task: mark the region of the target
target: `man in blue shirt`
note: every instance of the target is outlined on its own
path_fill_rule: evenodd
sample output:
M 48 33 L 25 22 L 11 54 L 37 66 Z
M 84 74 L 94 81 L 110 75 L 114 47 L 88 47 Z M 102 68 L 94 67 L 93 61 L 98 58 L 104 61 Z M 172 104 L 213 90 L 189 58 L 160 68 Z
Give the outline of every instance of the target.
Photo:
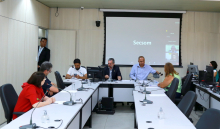
M 142 56 L 141 55 L 138 59 L 139 64 L 137 64 L 133 65 L 133 66 L 131 70 L 130 75 L 129 75 L 131 79 L 136 80 L 146 80 L 149 74 L 152 73 L 152 74 L 157 73 L 159 74 L 159 72 L 155 70 L 150 66 L 145 64 L 145 58 Z
M 42 90 L 43 88 L 44 93 L 46 93 L 46 90 L 49 89 L 51 90 L 45 95 L 49 97 L 50 97 L 57 93 L 58 91 L 59 93 L 58 87 L 57 89 L 57 85 L 50 81 L 47 77 L 48 74 L 52 72 L 52 64 L 50 62 L 46 61 L 42 63 L 40 67 L 40 71 L 44 73 L 46 77 L 45 83 L 42 85 Z

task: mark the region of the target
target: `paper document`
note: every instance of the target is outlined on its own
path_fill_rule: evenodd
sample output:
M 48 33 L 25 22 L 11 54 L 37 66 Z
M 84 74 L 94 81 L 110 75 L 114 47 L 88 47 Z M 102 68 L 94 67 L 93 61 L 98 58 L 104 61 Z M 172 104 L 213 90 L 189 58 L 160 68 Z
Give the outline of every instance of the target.
M 162 97 L 167 95 L 165 94 L 149 94 L 149 96 L 154 97 L 158 96 L 156 97 Z
M 76 90 L 67 90 L 63 91 L 60 92 L 62 93 L 68 93 L 66 91 L 71 92 L 72 93 L 76 93 L 78 91 Z
M 53 103 L 51 104 L 62 104 L 67 101 L 56 101 Z

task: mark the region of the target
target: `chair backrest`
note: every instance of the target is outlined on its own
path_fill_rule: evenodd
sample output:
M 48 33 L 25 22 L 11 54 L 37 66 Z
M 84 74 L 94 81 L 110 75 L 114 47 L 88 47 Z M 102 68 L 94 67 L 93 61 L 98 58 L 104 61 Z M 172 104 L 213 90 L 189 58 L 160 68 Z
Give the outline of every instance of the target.
M 182 111 L 183 115 L 184 113 L 187 118 L 188 118 L 193 109 L 194 106 L 196 101 L 197 97 L 196 93 L 192 91 L 188 91 L 184 97 L 182 99 L 178 105 L 178 108 Z
M 174 78 L 172 82 L 170 87 L 169 88 L 167 92 L 167 95 L 171 100 L 172 101 L 174 102 L 175 101 L 176 93 L 178 87 L 179 81 L 177 78 Z
M 18 99 L 18 96 L 15 90 L 11 84 L 4 84 L 6 85 L 2 85 L 0 88 L 0 94 L 1 100 L 3 107 L 5 115 L 6 120 L 7 118 L 7 123 L 11 122 L 13 114 L 14 109 Z
M 64 89 L 65 87 L 65 86 L 61 77 L 60 73 L 57 71 L 55 72 L 55 76 L 58 88 Z
M 215 109 L 211 108 L 207 110 L 206 110 L 200 118 L 195 127 L 197 128 L 195 129 L 220 129 L 220 121 L 219 123 L 220 117 L 220 110 Z
M 182 86 L 181 94 L 184 96 L 190 89 L 192 77 L 193 75 L 192 74 L 188 74 L 185 80 L 183 85 Z

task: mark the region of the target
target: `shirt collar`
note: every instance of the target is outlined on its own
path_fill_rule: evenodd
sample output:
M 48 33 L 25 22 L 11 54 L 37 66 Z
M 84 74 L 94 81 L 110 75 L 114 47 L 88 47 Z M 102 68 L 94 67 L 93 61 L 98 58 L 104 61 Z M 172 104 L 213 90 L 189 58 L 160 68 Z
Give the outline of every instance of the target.
M 144 69 L 146 67 L 146 63 L 143 67 Z M 141 68 L 139 64 L 136 65 L 140 68 Z

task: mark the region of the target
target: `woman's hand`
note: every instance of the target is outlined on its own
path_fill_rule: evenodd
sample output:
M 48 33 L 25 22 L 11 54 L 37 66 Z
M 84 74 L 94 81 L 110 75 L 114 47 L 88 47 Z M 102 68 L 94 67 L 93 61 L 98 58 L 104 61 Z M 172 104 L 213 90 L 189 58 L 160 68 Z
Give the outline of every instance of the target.
M 54 97 L 51 97 L 52 101 L 53 104 L 55 101 L 56 101 Z
M 158 83 L 158 87 L 160 87 L 161 83 Z
M 46 101 L 47 104 L 49 104 L 53 103 L 53 100 L 50 98 L 49 97 Z

